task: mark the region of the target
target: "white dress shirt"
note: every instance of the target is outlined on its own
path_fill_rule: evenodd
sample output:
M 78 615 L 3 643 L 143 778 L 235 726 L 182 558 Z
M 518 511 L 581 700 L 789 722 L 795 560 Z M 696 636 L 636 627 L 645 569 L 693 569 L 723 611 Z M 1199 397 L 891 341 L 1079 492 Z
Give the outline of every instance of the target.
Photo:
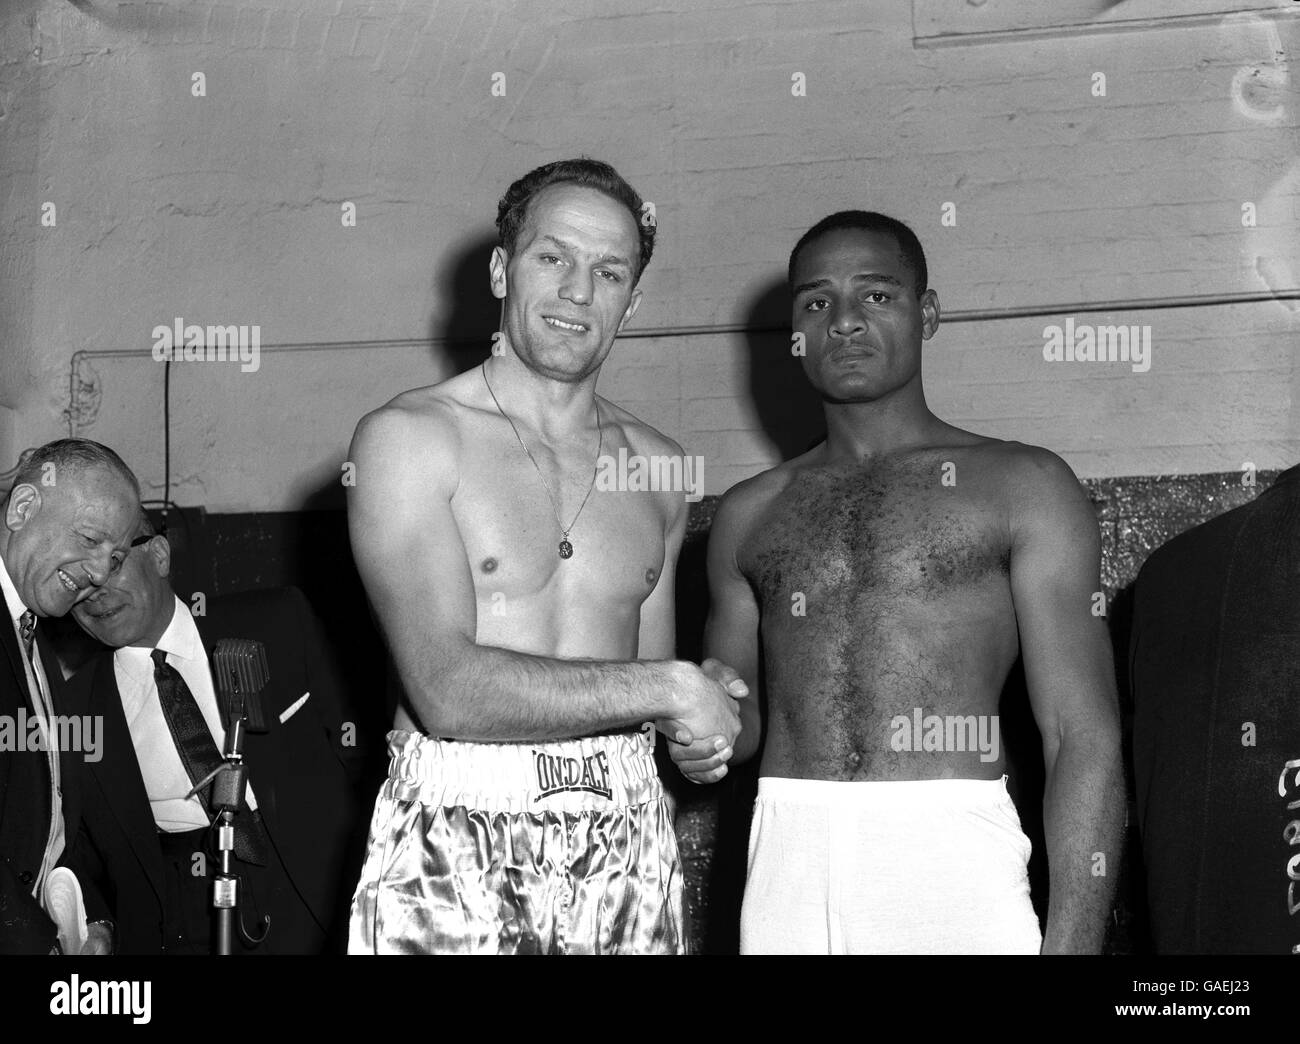
M 61 799 L 61 782 L 57 734 L 52 737 L 50 725 L 54 715 L 48 682 L 40 656 L 39 643 L 33 643 L 33 657 L 35 670 L 25 654 L 25 644 L 22 638 L 21 617 L 29 610 L 19 596 L 2 558 L 0 558 L 0 585 L 3 589 L 27 677 L 27 689 L 32 709 L 38 719 L 49 766 L 51 815 L 43 861 L 33 891 L 35 897 L 41 896 L 46 878 L 63 854 L 65 843 L 65 831 Z
M 193 785 L 181 759 L 160 704 L 150 647 L 129 646 L 118 649 L 114 655 L 115 674 L 124 712 L 157 828 L 166 832 L 186 831 L 207 826 L 209 821 L 197 796 L 186 798 Z M 196 625 L 185 603 L 176 597 L 172 620 L 156 646 L 166 652 L 166 662 L 181 675 L 193 696 L 219 750 L 224 753 L 225 733 L 207 657 Z M 249 809 L 258 808 L 250 783 L 246 792 Z

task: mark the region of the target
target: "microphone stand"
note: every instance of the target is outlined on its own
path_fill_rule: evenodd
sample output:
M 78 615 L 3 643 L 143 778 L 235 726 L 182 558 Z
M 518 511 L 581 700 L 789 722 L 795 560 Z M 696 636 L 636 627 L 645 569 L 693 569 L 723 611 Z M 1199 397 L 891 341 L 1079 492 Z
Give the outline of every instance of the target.
M 260 695 L 269 678 L 265 649 L 259 641 L 246 639 L 220 639 L 211 653 L 212 674 L 226 723 L 226 743 L 223 764 L 215 770 L 210 803 L 216 828 L 219 867 L 213 883 L 213 905 L 215 912 L 214 952 L 219 955 L 233 955 L 236 929 L 246 946 L 255 948 L 266 939 L 270 926 L 270 916 L 263 916 L 260 934 L 253 938 L 246 930 L 239 912 L 239 878 L 232 870 L 232 857 L 235 845 L 235 817 L 242 809 L 246 815 L 247 768 L 243 761 L 242 748 L 246 732 L 263 733 L 268 731 Z
M 247 785 L 247 767 L 243 764 L 242 747 L 247 720 L 242 712 L 234 717 L 227 732 L 225 764 L 216 772 L 212 787 L 211 807 L 215 816 L 219 868 L 213 882 L 213 905 L 215 912 L 215 932 L 213 946 L 215 955 L 233 955 L 234 939 L 236 929 L 244 943 L 254 948 L 264 941 L 269 931 L 270 917 L 263 917 L 260 935 L 254 937 L 245 929 L 239 911 L 239 878 L 232 871 L 231 859 L 234 848 L 234 818 L 244 804 Z

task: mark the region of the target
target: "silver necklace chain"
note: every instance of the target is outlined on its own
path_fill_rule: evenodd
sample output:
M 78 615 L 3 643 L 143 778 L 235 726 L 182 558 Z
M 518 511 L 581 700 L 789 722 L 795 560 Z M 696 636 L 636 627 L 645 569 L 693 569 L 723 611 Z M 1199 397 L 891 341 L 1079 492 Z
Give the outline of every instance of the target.
M 591 482 L 584 498 L 568 527 L 564 526 L 556 505 L 556 501 L 541 469 L 512 419 L 503 409 L 492 388 L 486 372 L 486 363 L 483 363 L 481 370 L 486 387 L 498 411 L 510 426 L 517 440 L 538 474 L 548 498 L 553 514 L 562 533 L 562 539 L 559 545 L 559 556 L 565 560 L 573 555 L 573 548 L 568 536 L 576 524 L 591 495 L 599 470 L 600 455 L 603 448 L 603 427 L 600 420 L 598 403 L 596 403 L 596 415 L 598 430 L 598 448 Z

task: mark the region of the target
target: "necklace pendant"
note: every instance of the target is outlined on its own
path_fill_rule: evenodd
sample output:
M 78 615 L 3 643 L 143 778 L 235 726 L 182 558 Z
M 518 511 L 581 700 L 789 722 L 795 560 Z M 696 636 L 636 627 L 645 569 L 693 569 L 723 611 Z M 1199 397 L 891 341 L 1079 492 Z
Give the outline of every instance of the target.
M 561 541 L 558 546 L 558 552 L 561 559 L 567 559 L 573 556 L 573 546 L 567 538 Z

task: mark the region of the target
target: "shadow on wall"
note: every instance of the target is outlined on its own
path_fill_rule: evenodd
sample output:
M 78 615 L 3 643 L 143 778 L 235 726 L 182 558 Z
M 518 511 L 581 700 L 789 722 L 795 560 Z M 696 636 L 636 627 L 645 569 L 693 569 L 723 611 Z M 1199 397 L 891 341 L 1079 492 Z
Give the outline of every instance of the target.
M 804 375 L 800 361 L 791 351 L 789 290 L 784 279 L 774 278 L 761 286 L 751 299 L 745 317 L 749 372 L 748 380 L 749 396 L 757 416 L 759 427 L 784 461 L 803 453 L 825 437 L 825 427 L 820 399 L 811 389 Z
M 501 304 L 492 294 L 489 283 L 489 262 L 492 250 L 497 244 L 496 232 L 477 232 L 465 238 L 446 254 L 447 260 L 435 270 L 433 288 L 435 300 L 448 301 L 451 307 L 437 311 L 430 318 L 429 330 L 434 357 L 458 375 L 481 363 L 491 349 L 492 335 L 499 329 Z
M 784 461 L 802 453 L 825 436 L 820 400 L 807 385 L 798 359 L 791 354 L 788 289 L 784 280 L 776 277 L 759 287 L 745 312 L 749 394 L 761 429 Z M 448 253 L 446 261 L 438 266 L 432 279 L 435 299 L 450 301 L 450 309 L 436 311 L 429 319 L 430 348 L 436 362 L 458 375 L 481 363 L 491 348 L 493 334 L 499 329 L 501 304 L 491 293 L 488 275 L 489 258 L 498 241 L 495 232 L 479 232 L 465 238 Z M 332 506 L 343 506 L 338 497 Z M 667 432 L 673 438 L 682 433 Z M 308 509 L 325 505 L 309 504 Z
M 284 532 L 268 539 L 280 552 L 270 561 L 264 558 L 259 568 L 265 575 L 252 575 L 246 570 L 232 570 L 216 588 L 233 590 L 293 582 L 300 585 L 321 618 L 329 641 L 349 652 L 342 659 L 351 692 L 365 695 L 354 710 L 363 733 L 382 755 L 382 739 L 397 703 L 388 683 L 386 651 L 381 636 L 369 612 L 365 592 L 353 558 L 346 528 L 346 491 L 341 482 L 331 479 L 308 494 L 298 510 L 283 516 Z M 467 237 L 445 253 L 445 260 L 434 269 L 433 284 L 435 300 L 449 302 L 449 307 L 434 313 L 429 322 L 430 351 L 442 380 L 480 363 L 490 349 L 492 333 L 498 328 L 500 307 L 489 288 L 488 261 L 496 239 L 495 233 L 480 232 Z M 236 525 L 256 531 L 264 523 L 250 518 Z

